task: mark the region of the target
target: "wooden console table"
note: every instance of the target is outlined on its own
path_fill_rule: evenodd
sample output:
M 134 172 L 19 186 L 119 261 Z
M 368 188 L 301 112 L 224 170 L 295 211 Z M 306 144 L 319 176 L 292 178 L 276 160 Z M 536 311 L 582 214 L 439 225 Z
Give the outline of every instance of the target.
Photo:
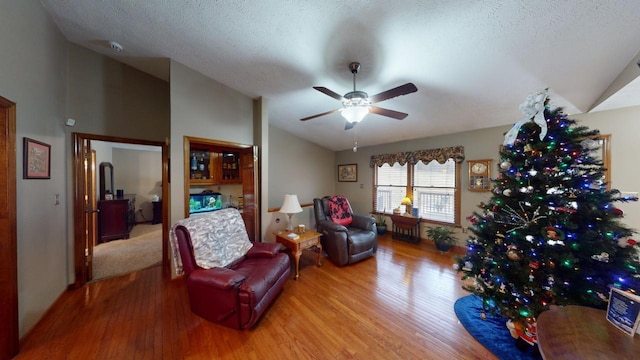
M 418 243 L 420 240 L 420 231 L 419 226 L 421 218 L 417 217 L 400 215 L 388 215 L 391 219 L 392 223 L 392 238 L 401 240 L 413 243 Z
M 638 335 L 632 337 L 617 328 L 606 319 L 606 311 L 577 305 L 570 305 L 562 307 L 557 307 L 539 314 L 537 321 L 537 336 L 540 353 L 545 360 L 560 359 L 630 359 L 637 358 L 640 353 L 640 339 Z

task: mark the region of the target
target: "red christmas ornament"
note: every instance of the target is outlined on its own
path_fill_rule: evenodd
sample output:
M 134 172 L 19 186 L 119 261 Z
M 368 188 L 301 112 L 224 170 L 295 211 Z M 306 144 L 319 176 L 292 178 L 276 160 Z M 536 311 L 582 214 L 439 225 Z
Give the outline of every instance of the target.
M 627 242 L 629 245 L 634 246 L 637 244 L 637 241 L 633 239 L 628 239 Z
M 624 214 L 623 210 L 614 207 L 613 209 L 613 213 L 618 216 L 622 216 Z
M 577 210 L 570 208 L 564 207 L 560 207 L 552 208 L 550 207 L 551 210 L 554 210 L 558 212 L 565 213 L 576 213 L 577 211 Z
M 528 323 L 523 327 L 516 327 L 516 330 L 519 337 L 530 345 L 534 346 L 537 342 L 537 323 Z

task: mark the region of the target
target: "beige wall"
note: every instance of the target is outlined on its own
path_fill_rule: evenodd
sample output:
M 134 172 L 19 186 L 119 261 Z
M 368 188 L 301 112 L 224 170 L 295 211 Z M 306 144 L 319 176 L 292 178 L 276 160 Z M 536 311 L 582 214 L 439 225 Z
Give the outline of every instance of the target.
M 336 154 L 336 164 L 358 164 L 358 182 L 336 182 L 336 193 L 343 194 L 348 197 L 355 213 L 370 213 L 373 208 L 372 202 L 373 184 L 373 170 L 369 165 L 371 155 L 463 145 L 464 146 L 466 159 L 494 159 L 493 165 L 497 164 L 498 150 L 503 138 L 502 134 L 509 129 L 504 127 L 452 134 L 406 141 L 370 147 L 358 148 L 357 153 L 350 150 L 341 151 Z M 465 218 L 473 212 L 481 201 L 485 201 L 490 198 L 491 193 L 475 192 L 467 192 L 466 161 L 462 165 L 462 175 L 461 222 L 464 227 L 469 225 Z M 424 232 L 425 226 L 421 226 L 421 237 L 425 237 Z
M 75 119 L 76 123 L 72 130 L 76 132 L 146 140 L 163 141 L 170 135 L 169 84 L 165 81 L 144 73 L 133 68 L 74 44 L 68 43 L 67 100 L 67 117 Z
M 77 120 L 73 128 L 67 127 L 65 142 L 69 148 L 72 141 L 72 132 L 112 136 L 121 138 L 163 141 L 169 137 L 170 126 L 169 97 L 169 84 L 165 81 L 141 72 L 121 63 L 74 44 L 66 43 L 67 51 L 67 113 L 65 117 Z M 73 215 L 71 205 L 67 211 L 68 226 L 67 239 L 68 255 L 67 275 L 69 283 L 75 282 L 74 262 L 73 253 L 74 249 L 73 232 Z M 72 179 L 73 173 L 71 152 L 67 157 L 67 178 Z M 72 181 L 67 181 L 67 200 L 70 205 L 73 200 Z M 98 164 L 102 161 L 112 161 L 112 153 L 98 153 Z
M 161 147 L 157 147 L 157 151 L 131 149 L 113 148 L 114 184 L 114 189 L 123 189 L 125 194 L 135 194 L 136 222 L 140 222 L 151 221 L 153 217 L 153 206 L 152 201 L 153 195 L 162 196 L 162 156 Z
M 28 0 L 2 3 L 0 41 L 3 45 L 3 53 L 0 57 L 0 95 L 17 103 L 17 162 L 19 171 L 22 163 L 22 137 L 29 137 L 51 145 L 51 180 L 24 180 L 18 170 L 17 187 L 18 291 L 20 336 L 24 335 L 74 279 L 73 262 L 71 136 L 72 132 L 79 132 L 163 141 L 169 134 L 169 89 L 167 83 L 112 60 L 67 42 L 38 1 Z M 71 128 L 64 125 L 67 118 L 76 119 L 76 126 Z M 54 201 L 56 195 L 60 195 L 61 203 L 56 205 Z
M 17 249 L 19 317 L 19 332 L 21 337 L 39 320 L 42 315 L 67 286 L 67 222 L 66 209 L 71 207 L 65 195 L 67 191 L 66 160 L 70 147 L 65 137 L 66 52 L 66 42 L 38 1 L 4 1 L 1 7 L 0 16 L 0 43 L 3 49 L 0 58 L 0 95 L 16 103 L 17 118 L 16 123 L 17 205 Z M 23 137 L 28 137 L 51 145 L 51 180 L 22 180 L 22 143 Z M 56 194 L 60 195 L 61 203 L 57 206 L 54 201 Z
M 171 160 L 170 185 L 171 202 L 170 213 L 170 224 L 184 218 L 184 135 L 244 144 L 253 144 L 253 100 L 250 98 L 175 61 L 171 61 L 171 100 L 171 144 L 170 156 Z
M 579 125 L 584 125 L 592 129 L 599 129 L 601 134 L 611 134 L 611 158 L 610 177 L 612 188 L 625 192 L 640 193 L 640 171 L 635 165 L 639 163 L 638 158 L 640 154 L 640 142 L 637 134 L 638 122 L 640 118 L 640 107 L 628 107 L 619 109 L 570 116 L 579 121 Z M 640 232 L 640 202 L 630 202 L 628 203 L 615 203 L 614 205 L 624 211 L 623 223 Z
M 336 153 L 336 164 L 358 164 L 358 183 L 336 182 L 336 193 L 347 195 L 355 212 L 367 213 L 372 211 L 373 169 L 368 166 L 371 155 L 423 149 L 427 149 L 460 145 L 464 146 L 466 160 L 483 159 L 493 159 L 492 168 L 492 176 L 496 176 L 499 157 L 498 150 L 504 139 L 504 134 L 512 126 L 505 126 L 480 130 L 419 139 L 370 147 L 359 148 L 355 154 L 351 149 Z M 640 146 L 633 131 L 640 116 L 640 106 L 588 114 L 569 116 L 592 129 L 599 129 L 602 134 L 612 134 L 611 146 L 612 164 L 611 178 L 613 187 L 626 192 L 640 192 L 640 186 L 637 180 L 640 171 L 629 165 L 637 162 L 635 158 L 640 151 Z M 467 161 L 462 166 L 461 226 L 465 228 L 471 225 L 465 218 L 478 208 L 478 204 L 491 198 L 491 193 L 479 192 L 471 192 L 467 190 Z M 640 203 L 632 202 L 626 204 L 616 203 L 625 213 L 624 223 L 630 227 L 640 230 Z M 467 234 L 460 234 L 462 229 L 458 229 L 459 244 L 463 245 Z M 425 238 L 424 230 L 426 226 L 421 226 L 421 236 Z
M 268 208 L 281 207 L 285 194 L 297 194 L 300 203 L 309 203 L 316 197 L 332 194 L 335 186 L 334 173 L 335 152 L 301 139 L 279 128 L 270 127 L 269 169 L 272 179 L 277 180 L 270 185 L 269 196 Z
M 335 153 L 310 142 L 301 139 L 281 129 L 270 126 L 269 131 L 269 148 L 268 155 L 269 159 L 268 170 L 269 175 L 268 208 L 280 208 L 285 194 L 298 194 L 298 199 L 301 204 L 312 203 L 313 198 L 333 194 L 335 189 L 334 172 Z M 268 241 L 274 241 L 273 232 L 286 227 L 288 216 L 278 212 L 271 212 L 262 217 L 264 227 L 266 227 L 264 237 Z M 310 228 L 314 228 L 315 221 L 312 207 L 304 207 L 302 213 L 293 215 L 292 221 L 295 225 L 304 224 Z

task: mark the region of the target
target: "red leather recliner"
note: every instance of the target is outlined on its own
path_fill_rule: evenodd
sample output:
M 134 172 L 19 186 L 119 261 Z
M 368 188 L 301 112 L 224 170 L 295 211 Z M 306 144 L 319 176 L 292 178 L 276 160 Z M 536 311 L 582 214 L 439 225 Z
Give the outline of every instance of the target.
M 196 264 L 191 237 L 188 229 L 181 224 L 174 228 L 183 268 L 190 305 L 192 312 L 212 322 L 238 329 L 247 329 L 255 325 L 258 320 L 282 290 L 290 275 L 290 259 L 286 254 L 280 252 L 282 245 L 278 243 L 255 243 L 246 255 L 225 267 L 216 267 L 209 269 L 204 269 Z

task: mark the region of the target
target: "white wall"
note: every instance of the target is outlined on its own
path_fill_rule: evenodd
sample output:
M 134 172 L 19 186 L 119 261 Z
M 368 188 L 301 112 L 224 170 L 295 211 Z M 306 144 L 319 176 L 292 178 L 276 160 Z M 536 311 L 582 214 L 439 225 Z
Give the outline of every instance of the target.
M 67 285 L 67 226 L 66 209 L 72 205 L 67 202 L 66 158 L 70 147 L 65 138 L 66 42 L 56 27 L 51 21 L 39 2 L 32 1 L 3 1 L 0 13 L 0 43 L 3 49 L 0 58 L 0 95 L 16 103 L 17 118 L 16 125 L 17 205 L 17 245 L 19 320 L 19 332 L 21 337 L 34 325 Z M 51 145 L 51 180 L 22 180 L 22 143 L 23 137 L 28 137 Z M 61 205 L 54 205 L 55 194 L 60 194 Z

